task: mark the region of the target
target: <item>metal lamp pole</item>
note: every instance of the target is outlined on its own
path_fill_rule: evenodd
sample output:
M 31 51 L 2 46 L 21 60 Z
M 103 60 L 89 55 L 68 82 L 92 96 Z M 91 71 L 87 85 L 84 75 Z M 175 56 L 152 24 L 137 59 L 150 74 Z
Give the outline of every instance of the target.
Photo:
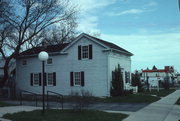
M 42 62 L 42 81 L 43 79 L 42 84 L 42 112 L 44 115 L 45 105 L 45 62 L 49 57 L 48 53 L 44 51 L 41 51 L 38 56 L 39 60 L 43 61 Z

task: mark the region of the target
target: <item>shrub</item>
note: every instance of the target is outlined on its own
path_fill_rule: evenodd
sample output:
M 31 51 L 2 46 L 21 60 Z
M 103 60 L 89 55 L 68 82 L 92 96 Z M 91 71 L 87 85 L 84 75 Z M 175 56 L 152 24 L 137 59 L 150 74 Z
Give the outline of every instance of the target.
M 132 86 L 138 86 L 138 92 L 143 92 L 143 86 L 140 80 L 140 73 L 137 72 L 139 71 L 135 71 L 135 74 L 132 74 Z
M 88 92 L 90 91 L 81 90 L 80 92 L 78 91 L 71 91 L 70 95 L 72 99 L 71 102 L 72 100 L 72 106 L 75 112 L 76 111 L 80 111 L 84 108 L 86 107 L 87 108 L 92 102 L 92 93 Z
M 123 95 L 124 87 L 124 85 L 122 84 L 124 84 L 122 75 L 121 70 L 121 68 L 119 64 L 118 63 L 118 68 L 117 66 L 113 72 L 112 70 L 112 86 L 110 92 L 111 96 L 118 96 Z
M 132 89 L 130 90 L 124 90 L 123 95 L 124 96 L 126 96 L 130 94 L 133 94 L 133 90 Z

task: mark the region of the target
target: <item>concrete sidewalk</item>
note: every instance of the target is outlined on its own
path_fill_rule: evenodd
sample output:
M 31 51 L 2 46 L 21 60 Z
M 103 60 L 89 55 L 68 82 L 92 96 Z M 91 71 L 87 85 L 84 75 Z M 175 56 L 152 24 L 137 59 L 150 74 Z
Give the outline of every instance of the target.
M 180 119 L 180 106 L 174 104 L 180 96 L 180 90 L 178 90 L 173 93 L 165 97 L 158 101 L 146 106 L 138 111 L 134 112 L 125 111 L 111 110 L 116 106 L 110 106 L 112 107 L 108 108 L 110 110 L 108 110 L 104 108 L 101 109 L 100 107 L 105 106 L 103 105 L 99 105 L 95 108 L 100 108 L 101 110 L 112 113 L 124 113 L 129 115 L 131 115 L 122 121 L 179 121 Z M 41 107 L 27 106 L 10 106 L 8 107 L 0 107 L 0 117 L 7 113 L 14 113 L 24 111 L 31 111 L 39 109 L 43 109 Z M 11 121 L 6 119 L 0 118 L 0 121 Z M 117 107 L 117 104 L 116 105 Z
M 175 92 L 165 97 L 158 101 L 153 103 L 138 111 L 130 115 L 130 116 L 123 120 L 124 121 L 180 121 L 180 106 L 178 105 L 174 105 L 177 100 L 180 96 L 180 90 L 176 90 Z

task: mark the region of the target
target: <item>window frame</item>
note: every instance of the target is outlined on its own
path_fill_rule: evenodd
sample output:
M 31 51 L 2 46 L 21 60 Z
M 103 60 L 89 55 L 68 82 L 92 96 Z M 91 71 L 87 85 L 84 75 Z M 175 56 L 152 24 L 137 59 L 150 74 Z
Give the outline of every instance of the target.
M 83 45 L 85 46 L 81 46 L 81 54 L 82 60 L 90 59 L 89 58 L 89 45 Z M 84 49 L 85 48 L 87 49 Z
M 54 84 L 54 79 L 53 81 L 54 77 L 53 79 L 53 73 L 47 73 L 46 75 L 47 79 L 46 77 L 47 81 L 46 79 L 47 83 L 46 81 L 47 85 L 48 86 L 54 86 L 53 82 Z M 52 81 L 50 85 L 49 83 L 49 78 L 50 80 L 49 75 L 51 75 L 51 81 Z
M 74 72 L 74 86 L 81 86 L 81 79 L 82 81 L 81 76 L 81 72 Z
M 130 72 L 129 71 L 125 71 L 125 81 L 126 83 L 130 83 Z
M 40 81 L 39 78 L 39 73 L 33 73 L 33 86 L 39 86 L 39 82 Z M 38 83 L 35 83 L 35 81 L 37 81 Z M 35 76 L 36 78 L 37 80 L 35 80 Z M 37 76 L 38 77 L 36 77 L 36 76 Z

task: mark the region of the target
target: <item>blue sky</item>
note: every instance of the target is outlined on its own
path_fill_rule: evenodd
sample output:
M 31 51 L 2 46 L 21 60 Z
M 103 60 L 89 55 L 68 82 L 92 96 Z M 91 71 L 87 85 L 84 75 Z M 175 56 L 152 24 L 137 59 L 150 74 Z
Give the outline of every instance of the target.
M 180 73 L 180 12 L 178 6 L 178 0 L 100 0 L 73 0 L 78 4 L 80 8 L 80 16 L 78 29 L 83 32 L 91 33 L 96 32 L 102 33 L 101 34 L 100 38 L 111 42 L 116 44 L 133 53 L 134 55 L 132 58 L 132 71 L 137 70 L 143 69 L 150 68 L 154 65 L 158 68 L 164 68 L 164 66 L 173 66 Z

